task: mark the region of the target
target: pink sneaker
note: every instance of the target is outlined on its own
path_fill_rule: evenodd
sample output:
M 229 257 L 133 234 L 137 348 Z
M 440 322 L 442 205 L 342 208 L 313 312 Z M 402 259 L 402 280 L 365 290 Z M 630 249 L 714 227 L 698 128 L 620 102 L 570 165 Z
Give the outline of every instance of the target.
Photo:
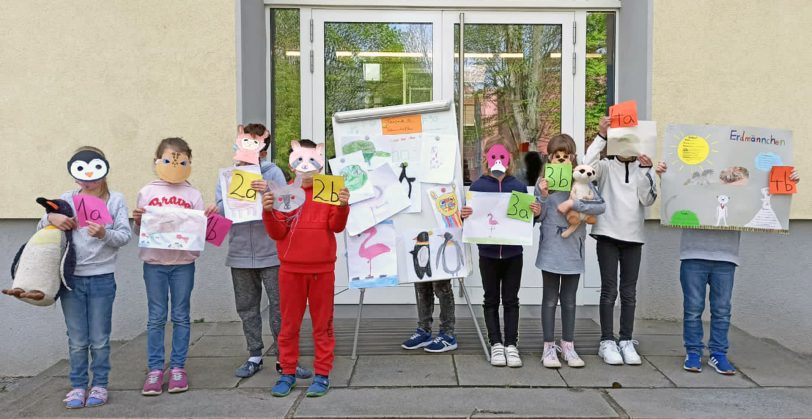
M 186 370 L 183 368 L 172 368 L 170 371 L 168 393 L 177 393 L 184 392 L 188 390 L 188 382 Z
M 164 374 L 162 370 L 155 369 L 149 372 L 144 383 L 142 391 L 142 395 L 149 396 L 156 396 L 162 393 L 163 376 Z

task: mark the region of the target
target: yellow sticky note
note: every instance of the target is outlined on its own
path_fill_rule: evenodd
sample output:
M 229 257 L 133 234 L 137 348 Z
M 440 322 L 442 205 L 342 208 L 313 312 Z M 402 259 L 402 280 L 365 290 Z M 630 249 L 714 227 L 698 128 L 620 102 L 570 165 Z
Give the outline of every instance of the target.
M 313 193 L 312 200 L 316 202 L 339 206 L 339 193 L 342 188 L 344 188 L 344 178 L 341 176 L 335 176 L 316 174 L 313 178 Z
M 258 180 L 262 180 L 261 174 L 239 170 L 233 170 L 228 193 L 228 198 L 246 201 L 256 201 L 257 197 L 257 192 L 251 188 L 251 182 Z

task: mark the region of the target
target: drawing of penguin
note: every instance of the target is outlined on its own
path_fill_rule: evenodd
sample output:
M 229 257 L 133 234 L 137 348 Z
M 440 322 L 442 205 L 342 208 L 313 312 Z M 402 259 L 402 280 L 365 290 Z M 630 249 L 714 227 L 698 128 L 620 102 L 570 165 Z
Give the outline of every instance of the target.
M 413 257 L 413 261 L 415 273 L 419 279 L 423 279 L 425 275 L 430 278 L 432 274 L 430 262 L 431 259 L 429 243 L 429 236 L 432 232 L 422 231 L 412 240 L 416 240 L 415 245 L 413 250 L 409 252 Z
M 408 185 L 408 196 L 411 200 L 412 190 L 412 183 L 416 181 L 416 177 L 408 177 L 406 173 L 406 169 L 408 166 L 408 162 L 404 162 L 400 163 L 401 171 L 399 178 L 399 182 L 401 183 L 405 180 Z
M 455 238 L 453 234 L 449 232 L 445 232 L 442 236 L 437 236 L 443 238 L 443 242 L 437 251 L 436 266 L 441 266 L 440 263 L 442 260 L 442 267 L 445 272 L 452 275 L 456 275 L 463 267 L 463 257 L 462 248 Z M 445 252 L 450 248 L 449 253 L 453 251 L 455 256 L 451 260 L 454 264 L 453 269 L 449 269 L 448 264 L 448 254 Z

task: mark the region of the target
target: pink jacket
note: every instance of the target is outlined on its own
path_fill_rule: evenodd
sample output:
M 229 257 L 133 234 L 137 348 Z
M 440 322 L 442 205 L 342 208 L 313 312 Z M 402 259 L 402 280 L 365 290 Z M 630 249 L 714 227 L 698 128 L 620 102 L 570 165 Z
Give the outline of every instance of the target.
M 138 193 L 136 208 L 143 208 L 149 206 L 166 206 L 200 210 L 204 210 L 204 205 L 201 193 L 187 182 L 180 184 L 173 184 L 160 180 L 155 180 L 143 187 Z M 139 255 L 141 260 L 147 263 L 159 265 L 184 265 L 194 262 L 199 256 L 201 252 L 195 251 L 174 250 L 139 248 Z M 134 231 L 136 238 L 140 233 L 140 225 L 135 224 Z

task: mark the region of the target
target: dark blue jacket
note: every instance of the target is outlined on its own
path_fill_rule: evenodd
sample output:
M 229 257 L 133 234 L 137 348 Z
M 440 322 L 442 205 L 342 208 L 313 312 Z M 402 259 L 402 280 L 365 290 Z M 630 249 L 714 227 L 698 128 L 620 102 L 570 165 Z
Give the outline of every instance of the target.
M 527 193 L 527 186 L 513 176 L 505 176 L 501 182 L 489 175 L 483 175 L 470 186 L 470 191 L 481 192 L 504 192 L 508 193 L 515 191 Z M 478 244 L 479 256 L 494 259 L 504 259 L 523 254 L 523 246 L 507 245 L 488 245 Z

